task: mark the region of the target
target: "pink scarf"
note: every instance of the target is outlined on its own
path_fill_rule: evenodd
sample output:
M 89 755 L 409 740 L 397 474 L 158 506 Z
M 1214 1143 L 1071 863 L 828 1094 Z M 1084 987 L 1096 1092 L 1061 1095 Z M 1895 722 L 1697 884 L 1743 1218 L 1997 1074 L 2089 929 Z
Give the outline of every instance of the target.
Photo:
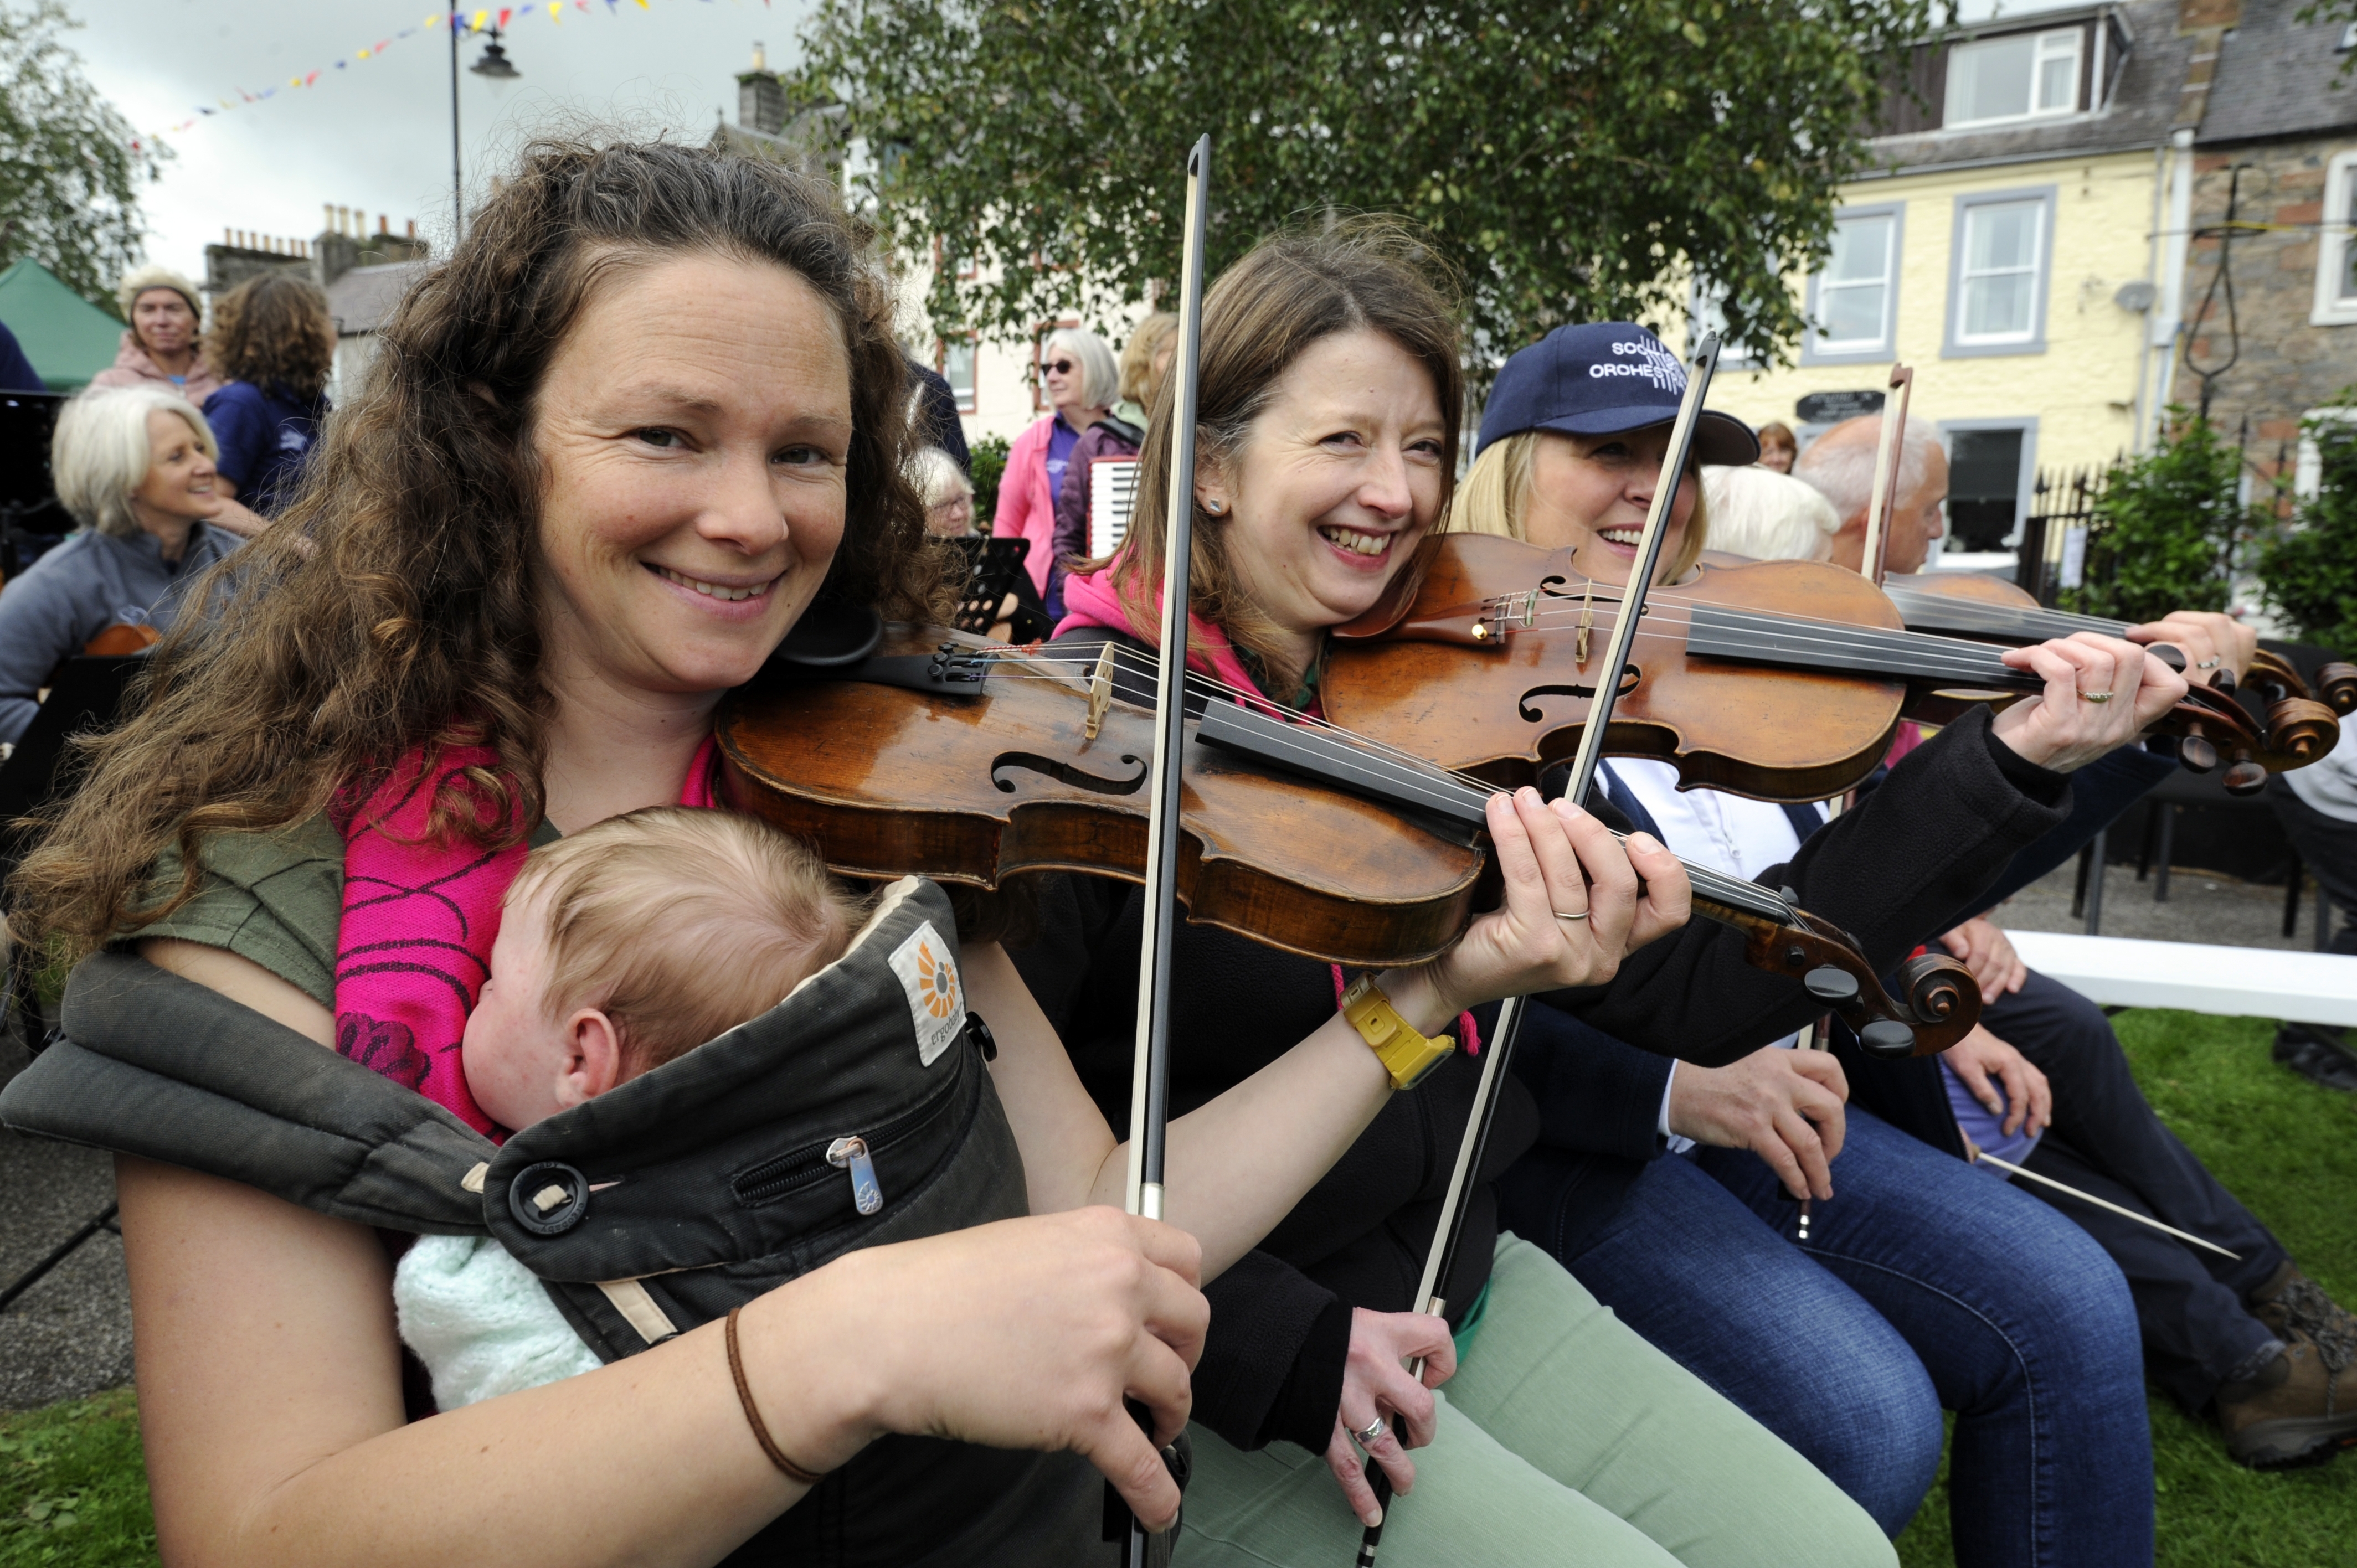
M 446 749 L 430 781 L 423 776 L 423 751 L 413 751 L 345 826 L 346 852 L 343 908 L 338 935 L 334 1008 L 339 1053 L 422 1093 L 482 1133 L 501 1135 L 468 1090 L 459 1053 L 466 1022 L 486 980 L 504 895 L 529 851 L 525 843 L 487 851 L 463 839 L 441 843 L 425 833 L 437 791 L 468 768 L 497 768 L 498 756 L 486 746 Z M 715 807 L 716 742 L 707 736 L 690 764 L 679 803 L 693 807 Z
M 1063 586 L 1067 617 L 1057 626 L 1051 639 L 1092 627 L 1117 631 L 1153 642 L 1159 629 L 1135 627 L 1107 571 L 1067 576 Z M 1260 693 L 1261 688 L 1222 633 L 1190 611 L 1190 650 L 1187 662 L 1189 670 L 1211 676 L 1240 691 Z M 1458 1017 L 1461 1039 L 1469 1056 L 1479 1056 L 1480 1044 L 1477 1022 L 1469 1010 Z M 1338 1006 L 1346 986 L 1343 971 L 1340 964 L 1331 966 Z M 1156 600 L 1158 610 L 1162 599 L 1157 587 Z M 1272 712 L 1286 713 L 1272 702 Z M 1314 702 L 1309 712 L 1315 716 L 1318 706 Z

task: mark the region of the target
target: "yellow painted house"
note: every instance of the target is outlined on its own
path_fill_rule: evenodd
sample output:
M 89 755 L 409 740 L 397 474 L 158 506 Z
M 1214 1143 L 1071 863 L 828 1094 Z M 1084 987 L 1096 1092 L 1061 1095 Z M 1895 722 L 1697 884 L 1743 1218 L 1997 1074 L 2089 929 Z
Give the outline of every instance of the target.
M 2015 14 L 1918 47 L 1908 68 L 1921 102 L 1899 94 L 1871 147 L 1878 168 L 1844 188 L 1830 257 L 1794 285 L 1811 323 L 1791 368 L 1754 369 L 1730 355 L 1712 401 L 1756 424 L 1781 420 L 1807 442 L 1838 418 L 1878 404 L 1894 362 L 1914 369 L 1910 420 L 1937 427 L 1951 453 L 1950 553 L 1991 553 L 2013 544 L 2039 469 L 2100 465 L 2145 445 L 2167 400 L 2184 293 L 2183 201 L 2192 176 L 2188 80 L 2205 81 L 2217 31 L 2194 26 L 2202 0 L 2133 0 Z

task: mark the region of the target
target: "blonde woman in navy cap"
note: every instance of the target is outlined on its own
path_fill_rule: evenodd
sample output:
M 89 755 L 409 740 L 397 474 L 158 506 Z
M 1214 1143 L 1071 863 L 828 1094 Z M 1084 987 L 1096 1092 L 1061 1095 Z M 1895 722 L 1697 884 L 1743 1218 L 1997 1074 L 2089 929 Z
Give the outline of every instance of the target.
M 2108 1256 L 2062 1214 L 1955 1158 L 1957 1123 L 1929 1065 L 1768 1047 L 1717 1067 L 1653 1054 L 1682 1044 L 1632 1035 L 1646 1051 L 1541 1004 L 1515 1065 L 1546 1082 L 1540 1146 L 1499 1181 L 1501 1223 L 1545 1249 L 1626 1323 L 1807 1455 L 1895 1536 L 1912 1515 L 1938 1469 L 1944 1407 L 1956 1412 L 1951 1525 L 1959 1568 L 2148 1564 L 2153 1549 L 2149 1440 L 2136 1323 L 2126 1285 Z M 1615 758 L 1598 775 L 1612 804 L 1689 860 L 1773 886 L 1798 884 L 1804 905 L 1894 952 L 1943 929 L 1899 901 L 1958 858 L 1979 856 L 1964 823 L 1999 781 L 2035 800 L 2067 792 L 2066 762 L 1977 714 L 1923 746 L 1865 807 L 1825 827 L 1819 811 L 1680 788 L 1669 764 Z M 1627 323 L 1563 328 L 1507 363 L 1484 415 L 1480 455 L 1458 499 L 1454 524 L 1573 552 L 1577 567 L 1604 583 L 1625 583 L 1637 533 L 1655 496 L 1684 375 L 1651 333 Z M 1692 469 L 1679 478 L 1663 580 L 1685 578 L 1708 540 L 1701 483 Z M 1747 464 L 1754 442 L 1738 420 L 1709 411 L 1696 432 L 1703 462 Z M 2018 1157 L 2039 1129 L 1978 1129 L 1983 1147 Z M 2109 656 L 2124 682 L 2141 652 L 2124 643 Z M 1813 1199 L 1808 1225 L 1789 1198 Z M 1873 884 L 1893 891 L 1877 912 Z

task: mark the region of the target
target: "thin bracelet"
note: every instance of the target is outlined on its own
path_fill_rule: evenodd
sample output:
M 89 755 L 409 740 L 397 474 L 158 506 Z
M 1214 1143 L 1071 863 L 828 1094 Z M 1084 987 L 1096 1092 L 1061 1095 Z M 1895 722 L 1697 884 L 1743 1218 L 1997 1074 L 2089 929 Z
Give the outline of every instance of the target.
M 737 1318 L 743 1307 L 733 1307 L 726 1316 L 725 1335 L 728 1362 L 742 1410 L 761 1450 L 779 1471 L 790 1478 L 808 1486 L 817 1486 L 823 1477 L 802 1468 L 787 1458 L 773 1440 L 758 1410 L 742 1365 L 738 1341 Z

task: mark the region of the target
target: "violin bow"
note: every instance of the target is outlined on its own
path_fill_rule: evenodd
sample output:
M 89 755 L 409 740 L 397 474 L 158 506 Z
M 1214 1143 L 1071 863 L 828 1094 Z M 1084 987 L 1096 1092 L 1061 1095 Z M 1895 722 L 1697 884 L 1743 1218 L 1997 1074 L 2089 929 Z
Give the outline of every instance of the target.
M 1910 367 L 1894 364 L 1890 376 L 1878 446 L 1877 459 L 1864 539 L 1860 571 L 1879 588 L 1885 580 L 1890 519 L 1895 510 L 1905 426 L 1913 374 Z
M 1126 1176 L 1128 1212 L 1158 1220 L 1163 1214 L 1166 1137 L 1168 1116 L 1169 1003 L 1180 839 L 1186 655 L 1189 642 L 1193 489 L 1206 203 L 1211 140 L 1200 136 L 1189 156 L 1178 348 L 1173 365 L 1172 452 L 1157 664 L 1152 775 L 1154 785 L 1145 863 L 1142 944 Z M 1150 1562 L 1167 1563 L 1174 1531 L 1149 1534 L 1107 1482 L 1108 1536 L 1124 1541 L 1124 1568 L 1146 1568 Z M 1141 1407 L 1132 1405 L 1144 1425 L 1149 1423 Z
M 1627 668 L 1668 530 L 1668 521 L 1691 454 L 1695 431 L 1720 355 L 1719 337 L 1706 335 L 1692 360 L 1651 507 L 1638 542 L 1637 553 L 1598 673 L 1564 797 L 1577 804 L 1585 800 L 1596 773 L 1620 686 L 1619 673 Z M 1447 1302 L 1438 1293 L 1456 1267 L 1472 1192 L 1491 1139 L 1500 1089 L 1529 1000 L 1519 994 L 1503 1001 L 1489 1044 L 1473 1104 L 1416 1293 L 1417 1311 L 1441 1316 Z M 1372 1568 L 1383 1531 L 1382 1520 L 1364 1529 L 1357 1560 L 1359 1568 Z M 1366 1466 L 1367 1478 L 1386 1518 L 1392 1499 L 1388 1479 L 1371 1458 Z M 1410 1375 L 1421 1377 L 1422 1359 L 1409 1362 Z M 1394 1430 L 1404 1432 L 1404 1422 L 1394 1416 Z

